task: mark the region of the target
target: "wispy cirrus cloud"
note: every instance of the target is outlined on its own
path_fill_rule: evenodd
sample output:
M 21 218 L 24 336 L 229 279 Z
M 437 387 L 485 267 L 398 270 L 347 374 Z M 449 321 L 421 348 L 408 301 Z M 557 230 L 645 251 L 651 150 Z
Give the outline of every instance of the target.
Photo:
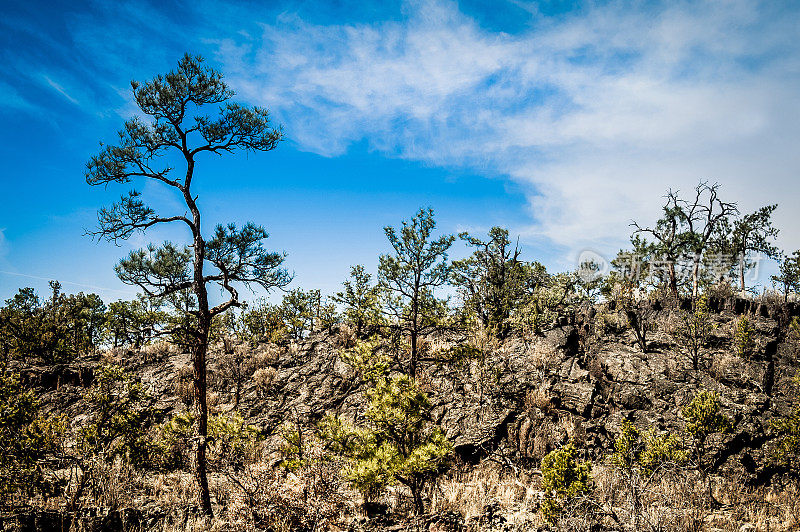
M 740 200 L 744 210 L 800 193 L 796 176 L 800 163 L 795 147 L 800 139 L 800 57 L 794 6 L 735 1 L 705 3 L 683 2 L 632 6 L 621 3 L 594 5 L 573 14 L 546 18 L 533 9 L 529 30 L 514 35 L 489 31 L 447 1 L 408 2 L 403 21 L 324 25 L 285 13 L 275 23 L 263 24 L 260 36 L 236 34 L 213 42 L 217 57 L 242 98 L 272 107 L 300 148 L 335 157 L 360 140 L 384 154 L 435 164 L 479 167 L 521 183 L 529 192 L 531 225 L 523 230 L 531 239 L 544 239 L 572 253 L 586 247 L 612 248 L 624 244 L 630 220 L 652 218 L 667 187 L 688 189 L 702 179 L 721 182 L 728 197 Z M 778 211 L 777 220 L 782 227 L 796 226 L 799 217 L 788 205 Z M 800 235 L 786 233 L 781 244 L 800 248 Z
M 65 88 L 61 85 L 52 79 L 48 76 L 43 74 L 42 77 L 45 83 L 54 90 L 70 102 L 76 105 L 80 105 L 79 101 L 69 94 Z
M 8 241 L 5 235 L 6 228 L 0 228 L 0 259 L 3 259 L 8 253 L 9 246 Z
M 800 196 L 800 149 L 800 33 L 796 23 L 800 9 L 792 3 L 760 3 L 742 0 L 655 2 L 645 3 L 597 2 L 560 15 L 547 15 L 539 2 L 496 4 L 521 21 L 513 32 L 497 31 L 449 0 L 407 0 L 398 16 L 350 22 L 340 15 L 335 22 L 301 11 L 303 1 L 270 7 L 211 1 L 173 14 L 158 4 L 123 2 L 110 7 L 100 2 L 64 17 L 73 49 L 58 63 L 33 72 L 48 72 L 50 88 L 72 103 L 104 101 L 97 109 L 115 108 L 125 118 L 135 112 L 126 83 L 130 78 L 143 79 L 173 66 L 179 52 L 201 52 L 223 71 L 241 100 L 269 107 L 297 148 L 333 158 L 359 143 L 383 155 L 443 167 L 465 167 L 493 178 L 513 180 L 527 194 L 530 224 L 512 229 L 551 249 L 566 265 L 584 247 L 613 252 L 625 243 L 631 219 L 651 222 L 667 188 L 689 189 L 701 179 L 721 182 L 727 198 L 739 200 L 744 211 Z M 800 248 L 799 215 L 787 202 L 775 215 L 783 231 L 780 244 L 788 249 Z M 24 91 L 0 80 L 4 105 L 32 110 Z M 42 46 L 55 51 L 62 42 L 47 36 Z M 11 65 L 24 79 L 27 58 Z

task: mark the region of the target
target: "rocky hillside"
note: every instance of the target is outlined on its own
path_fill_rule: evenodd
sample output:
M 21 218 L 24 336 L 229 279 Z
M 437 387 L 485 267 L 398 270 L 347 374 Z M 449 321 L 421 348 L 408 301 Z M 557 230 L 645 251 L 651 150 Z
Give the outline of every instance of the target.
M 673 333 L 679 322 L 680 308 L 655 312 L 655 331 L 648 340 L 648 352 L 643 353 L 620 315 L 607 305 L 585 306 L 562 320 L 559 326 L 527 339 L 516 337 L 502 343 L 468 340 L 482 348 L 467 356 L 442 356 L 453 345 L 444 339 L 426 345 L 428 357 L 419 380 L 434 403 L 433 415 L 454 445 L 462 470 L 490 460 L 535 472 L 544 455 L 572 440 L 593 461 L 601 461 L 612 449 L 624 419 L 638 426 L 681 434 L 685 425 L 680 412 L 699 388 L 717 392 L 735 427 L 713 447 L 713 469 L 719 474 L 755 487 L 769 483 L 776 472 L 769 459 L 769 420 L 790 413 L 791 380 L 798 370 L 798 341 L 788 329 L 792 318 L 800 314 L 797 304 L 770 305 L 739 299 L 709 300 L 713 326 L 698 370 L 694 370 Z M 225 412 L 235 408 L 236 385 L 224 376 L 223 359 L 235 351 L 248 360 L 237 409 L 247 421 L 267 435 L 274 435 L 286 420 L 306 425 L 310 433 L 322 416 L 332 413 L 359 421 L 365 408 L 365 392 L 355 371 L 340 358 L 340 353 L 353 339 L 346 329 L 315 333 L 303 341 L 286 347 L 219 344 L 211 355 L 210 374 L 212 411 Z M 139 352 L 112 351 L 66 366 L 21 369 L 24 380 L 42 390 L 44 399 L 51 409 L 65 410 L 77 420 L 87 413 L 80 397 L 92 380 L 97 363 L 115 361 L 137 375 L 156 399 L 164 418 L 185 408 L 189 380 L 187 356 L 162 343 Z M 752 348 L 737 354 L 736 324 L 745 315 L 753 326 Z

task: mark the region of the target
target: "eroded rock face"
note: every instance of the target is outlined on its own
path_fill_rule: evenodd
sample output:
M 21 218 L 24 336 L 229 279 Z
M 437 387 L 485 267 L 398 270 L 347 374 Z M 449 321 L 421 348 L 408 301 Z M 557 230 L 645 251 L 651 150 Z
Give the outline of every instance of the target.
M 483 359 L 423 365 L 420 380 L 434 403 L 433 417 L 445 430 L 462 459 L 472 463 L 501 447 L 506 454 L 534 462 L 572 438 L 597 458 L 609 452 L 624 418 L 640 426 L 681 433 L 684 425 L 679 411 L 700 388 L 717 391 L 736 425 L 733 432 L 715 444 L 717 466 L 739 471 L 746 480 L 763 479 L 764 445 L 770 418 L 789 413 L 789 381 L 797 370 L 797 340 L 786 338 L 788 321 L 800 310 L 795 306 L 754 308 L 751 301 L 734 299 L 714 301 L 716 325 L 700 371 L 695 372 L 668 331 L 677 311 L 663 310 L 658 332 L 651 338 L 651 352 L 641 354 L 630 332 L 611 333 L 599 331 L 597 308 L 582 308 L 563 325 L 532 339 L 513 338 Z M 239 412 L 266 433 L 273 433 L 286 421 L 299 420 L 311 427 L 327 413 L 359 420 L 366 404 L 363 386 L 355 372 L 340 358 L 339 335 L 319 332 L 292 348 L 274 349 L 270 356 L 252 355 L 261 362 L 254 369 L 267 369 L 275 375 L 267 388 L 250 378 L 242 387 Z M 166 414 L 183 409 L 179 384 L 188 377 L 189 355 L 171 352 L 155 360 L 129 355 L 118 359 L 140 376 Z M 100 359 L 83 361 L 66 369 L 27 370 L 30 382 L 46 391 L 45 400 L 79 415 L 83 407 L 78 397 L 91 380 L 92 369 Z M 738 312 L 747 312 L 755 330 L 755 350 L 745 357 L 736 356 L 732 338 Z M 215 384 L 216 354 L 212 350 L 209 370 L 214 410 L 225 412 L 233 407 L 231 385 Z

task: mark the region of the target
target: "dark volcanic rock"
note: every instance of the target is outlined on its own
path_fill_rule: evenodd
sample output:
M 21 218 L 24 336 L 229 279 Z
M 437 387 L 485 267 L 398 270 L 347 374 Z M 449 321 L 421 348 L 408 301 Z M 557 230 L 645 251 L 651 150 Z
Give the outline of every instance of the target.
M 669 333 L 676 311 L 663 311 L 666 320 L 652 338 L 653 351 L 643 355 L 635 345 L 629 332 L 599 332 L 593 322 L 609 309 L 583 308 L 564 325 L 531 339 L 512 338 L 482 359 L 423 364 L 420 378 L 434 405 L 433 419 L 442 425 L 463 461 L 474 462 L 498 449 L 524 460 L 538 460 L 548 451 L 572 439 L 588 447 L 592 457 L 609 452 L 623 419 L 631 420 L 643 427 L 682 433 L 684 426 L 680 412 L 700 387 L 718 392 L 728 413 L 736 420 L 736 427 L 717 447 L 717 467 L 735 470 L 747 481 L 764 481 L 765 443 L 769 419 L 789 413 L 790 380 L 797 370 L 797 340 L 787 339 L 787 316 L 797 315 L 798 307 L 756 307 L 747 299 L 724 299 L 714 303 L 720 310 L 713 340 L 706 349 L 702 370 L 694 372 Z M 275 373 L 269 389 L 261 389 L 255 379 L 248 379 L 242 390 L 239 412 L 269 435 L 288 420 L 298 420 L 312 428 L 323 415 L 334 414 L 357 420 L 363 415 L 365 400 L 363 386 L 354 371 L 340 359 L 339 335 L 320 332 L 292 347 L 260 346 L 252 353 L 259 369 Z M 138 374 L 164 410 L 181 411 L 180 383 L 188 374 L 189 356 L 171 351 L 156 357 L 122 356 L 119 361 Z M 53 368 L 23 368 L 23 379 L 43 390 L 48 404 L 81 414 L 80 395 L 90 383 L 97 359 Z M 731 342 L 737 315 L 746 312 L 755 327 L 756 352 L 746 357 L 736 357 Z M 232 389 L 212 379 L 213 410 L 224 412 L 232 408 Z M 211 377 L 216 373 L 215 349 L 210 356 Z

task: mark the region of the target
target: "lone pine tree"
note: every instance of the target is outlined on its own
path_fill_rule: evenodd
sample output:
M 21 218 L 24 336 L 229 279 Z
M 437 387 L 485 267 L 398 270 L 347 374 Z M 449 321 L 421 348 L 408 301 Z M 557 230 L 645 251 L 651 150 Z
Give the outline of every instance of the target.
M 416 377 L 419 359 L 419 340 L 435 330 L 442 313 L 441 301 L 437 300 L 434 293 L 437 288 L 447 283 L 450 273 L 447 252 L 455 239 L 453 235 L 445 235 L 433 240 L 432 235 L 435 223 L 432 209 L 421 208 L 411 221 L 403 221 L 399 231 L 389 225 L 383 229 L 395 253 L 381 255 L 379 259 L 379 281 L 390 295 L 386 309 L 401 335 L 408 337 L 410 347 L 408 373 L 412 378 Z
M 114 242 L 162 224 L 180 224 L 189 230 L 190 244 L 181 246 L 168 242 L 132 252 L 115 267 L 122 282 L 138 287 L 151 299 L 160 303 L 170 303 L 182 312 L 184 318 L 173 323 L 171 333 L 185 343 L 192 355 L 194 400 L 192 469 L 198 485 L 200 507 L 205 514 L 212 514 L 206 470 L 208 419 L 206 399 L 206 358 L 212 319 L 232 307 L 240 306 L 236 284 L 259 285 L 266 289 L 284 286 L 292 279 L 282 266 L 285 254 L 265 251 L 262 242 L 269 236 L 264 229 L 249 222 L 239 229 L 233 224 L 217 226 L 209 240 L 203 234 L 198 196 L 192 189 L 196 160 L 206 154 L 221 155 L 238 151 L 268 151 L 274 149 L 282 138 L 282 130 L 271 127 L 267 109 L 240 105 L 229 101 L 233 94 L 217 71 L 204 65 L 202 57 L 193 57 L 187 54 L 179 62 L 177 69 L 143 83 L 132 81 L 133 96 L 142 113 L 152 119 L 149 124 L 136 117 L 126 121 L 119 133 L 118 144 L 105 146 L 87 162 L 85 176 L 88 184 L 106 186 L 111 183 L 127 184 L 134 179 L 159 184 L 180 193 L 186 211 L 161 215 L 142 201 L 140 193 L 132 189 L 116 203 L 98 212 L 99 227 L 93 236 Z M 208 295 L 209 285 L 218 285 L 225 296 L 219 304 L 211 306 Z M 217 111 L 216 116 L 201 114 L 208 105 Z M 178 176 L 173 165 L 180 166 L 183 171 Z

